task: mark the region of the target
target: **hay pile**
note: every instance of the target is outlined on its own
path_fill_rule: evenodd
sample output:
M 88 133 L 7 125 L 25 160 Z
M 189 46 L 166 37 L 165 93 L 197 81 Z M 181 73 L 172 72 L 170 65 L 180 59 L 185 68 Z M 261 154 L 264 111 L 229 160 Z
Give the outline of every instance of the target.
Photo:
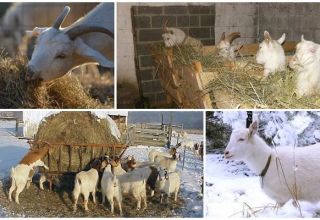
M 206 86 L 205 90 L 210 96 L 216 106 L 227 106 L 226 108 L 268 108 L 272 109 L 285 108 L 297 108 L 301 109 L 320 108 L 320 95 L 299 98 L 296 94 L 296 85 L 297 75 L 295 72 L 288 69 L 282 72 L 278 72 L 264 80 L 262 73 L 264 68 L 260 65 L 257 65 L 253 57 L 241 57 L 237 59 L 234 67 L 226 66 L 224 61 L 215 54 L 204 54 L 200 53 L 189 46 L 182 46 L 178 47 L 174 47 L 172 52 L 174 67 L 178 68 L 182 66 L 193 66 L 194 61 L 201 61 L 204 74 L 210 75 L 210 81 Z M 154 44 L 151 49 L 153 56 L 159 60 L 168 55 L 168 50 L 161 44 Z M 161 70 L 165 69 L 169 71 L 165 66 L 158 66 L 157 70 Z M 161 65 L 161 62 L 156 62 Z
M 49 116 L 43 120 L 39 126 L 38 131 L 35 137 L 35 141 L 45 141 L 51 143 L 84 144 L 111 144 L 119 142 L 112 136 L 107 119 L 101 119 L 89 112 L 61 112 L 57 114 Z M 67 147 L 62 147 L 61 155 L 62 159 L 62 171 L 68 171 L 77 172 L 86 166 L 90 161 L 93 158 L 101 156 L 107 153 L 109 156 L 113 153 L 112 149 L 97 147 L 93 148 L 83 147 L 75 147 L 71 148 Z M 54 146 L 50 151 L 50 164 L 51 171 L 58 171 L 59 155 L 59 146 Z M 82 168 L 80 168 L 80 153 L 82 156 Z M 48 165 L 48 158 L 44 158 L 45 163 Z M 71 153 L 71 165 L 69 168 L 70 157 Z M 41 147 L 41 145 L 37 146 L 35 144 L 35 148 Z
M 70 75 L 66 75 L 58 79 L 48 83 L 38 82 L 25 82 L 26 66 L 26 60 L 19 58 L 6 58 L 0 57 L 0 108 L 6 109 L 11 108 L 106 108 L 108 107 L 93 99 L 86 93 L 78 79 Z

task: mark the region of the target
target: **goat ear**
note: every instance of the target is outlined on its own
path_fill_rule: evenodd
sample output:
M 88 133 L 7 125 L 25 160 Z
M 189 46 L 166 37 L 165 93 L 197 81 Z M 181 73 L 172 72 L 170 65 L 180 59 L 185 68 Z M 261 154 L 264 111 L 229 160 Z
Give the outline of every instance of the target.
M 106 57 L 99 52 L 93 49 L 86 44 L 79 38 L 78 37 L 75 41 L 76 49 L 76 53 L 82 56 L 90 59 L 100 64 L 101 66 L 109 68 L 114 68 L 114 63 L 106 58 Z
M 301 35 L 301 42 L 304 42 L 305 41 L 304 36 L 305 35 Z
M 39 28 L 40 27 L 35 27 L 32 31 L 28 30 L 25 32 L 27 37 L 36 37 L 42 33 L 43 31 L 47 29 L 47 27 Z
M 226 40 L 225 39 L 225 32 L 223 32 L 221 36 L 220 41 Z
M 272 40 L 270 35 L 268 31 L 264 31 L 264 39 L 268 42 L 270 42 Z
M 277 39 L 278 43 L 282 45 L 284 43 L 286 36 L 286 35 L 284 32 L 283 34 L 278 40 Z
M 258 124 L 256 121 L 252 123 L 249 128 L 248 138 L 250 138 L 257 132 L 258 128 Z

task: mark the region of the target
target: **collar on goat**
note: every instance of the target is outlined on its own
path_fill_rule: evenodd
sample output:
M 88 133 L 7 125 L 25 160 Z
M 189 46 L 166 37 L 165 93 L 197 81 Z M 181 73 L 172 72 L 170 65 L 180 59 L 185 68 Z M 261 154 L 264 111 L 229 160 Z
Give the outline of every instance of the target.
M 263 178 L 266 174 L 270 165 L 271 159 L 271 153 L 268 158 L 267 162 L 264 168 L 259 175 L 261 178 L 261 187 L 263 187 Z

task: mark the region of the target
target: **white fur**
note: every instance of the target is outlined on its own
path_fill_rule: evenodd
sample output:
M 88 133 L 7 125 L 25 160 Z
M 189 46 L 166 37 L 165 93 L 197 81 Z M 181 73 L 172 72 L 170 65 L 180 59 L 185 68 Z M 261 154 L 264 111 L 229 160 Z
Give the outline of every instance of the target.
M 286 36 L 284 33 L 278 40 L 274 40 L 270 38 L 270 40 L 265 39 L 261 44 L 260 42 L 258 53 L 257 51 L 256 59 L 257 63 L 264 65 L 264 76 L 267 77 L 271 74 L 273 74 L 278 71 L 282 71 L 285 70 L 286 66 L 286 59 L 285 55 L 284 50 L 281 45 L 284 41 Z M 266 30 L 265 32 L 265 37 L 266 35 L 270 36 L 268 32 Z
M 16 189 L 15 196 L 15 202 L 19 204 L 19 196 L 20 194 L 27 185 L 27 189 L 28 188 L 31 181 L 29 177 L 29 173 L 36 167 L 44 167 L 45 169 L 49 169 L 44 163 L 43 161 L 39 160 L 36 161 L 29 165 L 25 164 L 19 164 L 15 167 L 11 169 L 11 175 L 10 173 L 11 181 L 11 186 L 9 190 L 9 201 L 12 201 L 12 194 Z
M 297 71 L 298 75 L 297 82 L 297 92 L 298 96 L 307 96 L 312 95 L 319 92 L 320 88 L 320 45 L 313 42 L 305 40 L 303 36 L 301 38 L 301 42 L 297 44 L 296 49 L 296 53 L 289 62 L 289 67 Z
M 170 157 L 163 156 L 161 155 L 157 155 L 154 160 L 154 162 L 160 166 L 160 167 L 169 171 L 170 172 L 174 172 L 176 169 L 177 164 L 178 160 L 178 158 L 175 159 L 174 160 L 170 154 Z
M 77 207 L 77 202 L 80 195 L 81 194 L 83 195 L 84 199 L 84 203 L 85 211 L 89 211 L 88 206 L 88 202 L 90 194 L 92 194 L 94 204 L 95 202 L 96 204 L 96 197 L 95 195 L 99 177 L 98 172 L 96 169 L 92 168 L 88 171 L 82 171 L 75 175 L 75 183 L 73 192 L 74 200 L 74 211 L 76 211 Z
M 183 30 L 176 28 L 167 28 L 168 32 L 169 33 L 163 33 L 162 36 L 164 42 L 166 47 L 170 47 L 186 45 L 191 45 L 196 50 L 201 50 L 201 49 L 203 46 L 200 40 L 187 36 Z
M 195 145 L 194 141 L 190 141 L 186 140 L 187 141 L 183 141 L 179 143 L 180 146 L 185 147 L 190 150 L 193 151 L 194 147 L 194 143 Z
M 67 31 L 75 27 L 86 26 L 100 26 L 111 31 L 113 34 L 114 30 L 114 4 L 105 2 L 100 4 L 84 17 L 73 24 L 65 28 L 56 29 L 52 27 L 36 28 L 32 31 L 28 32 L 28 35 L 37 37 L 37 45 L 34 50 L 31 59 L 28 63 L 28 72 L 26 78 L 28 80 L 32 80 L 41 79 L 45 81 L 49 81 L 60 77 L 64 75 L 74 68 L 82 64 L 97 63 L 105 67 L 113 68 L 114 39 L 111 37 L 103 33 L 89 33 L 71 40 L 67 34 Z
M 120 214 L 122 217 L 122 204 L 121 206 L 122 201 L 122 197 L 120 185 L 119 181 L 116 176 L 112 174 L 111 169 L 111 165 L 109 164 L 105 167 L 104 172 L 101 181 L 102 202 L 104 205 L 105 201 L 105 196 L 110 204 L 111 208 L 111 212 L 113 215 L 114 211 L 114 200 L 115 198 L 118 203 L 118 205 L 120 210 Z
M 165 169 L 160 168 L 159 173 L 159 191 L 161 192 L 160 203 L 162 203 L 164 193 L 165 194 L 167 195 L 167 203 L 169 200 L 169 198 L 172 193 L 174 193 L 175 197 L 174 199 L 175 203 L 177 200 L 177 196 L 179 191 L 180 185 L 180 177 L 178 173 L 176 172 L 169 172 Z
M 151 173 L 151 171 L 149 167 L 144 167 L 146 168 L 137 168 L 130 172 L 117 176 L 119 180 L 121 187 L 122 194 L 128 194 L 133 196 L 137 201 L 137 208 L 135 209 L 140 210 L 141 208 L 141 203 L 143 199 L 144 205 L 144 209 L 148 208 L 147 207 L 146 185 L 147 180 Z
M 171 157 L 171 154 L 168 152 L 161 152 L 154 149 L 153 149 L 149 152 L 148 157 L 150 162 L 154 162 L 155 161 L 155 157 L 158 155 L 166 156 L 167 157 Z
M 281 205 L 294 198 L 289 191 L 294 192 L 295 184 L 296 183 L 298 193 L 297 195 L 297 199 L 302 201 L 316 202 L 320 201 L 320 194 L 319 185 L 320 179 L 319 170 L 320 166 L 318 162 L 320 157 L 320 144 L 302 147 L 297 147 L 294 151 L 294 146 L 285 146 L 277 148 L 277 153 L 267 145 L 263 139 L 256 133 L 257 129 L 254 122 L 250 127 L 250 129 L 239 129 L 233 131 L 229 142 L 225 152 L 226 159 L 240 160 L 245 162 L 249 167 L 252 170 L 259 175 L 266 165 L 269 155 L 272 155 L 271 162 L 266 174 L 263 178 L 262 190 L 271 198 Z M 282 167 L 276 164 L 276 157 L 281 163 Z

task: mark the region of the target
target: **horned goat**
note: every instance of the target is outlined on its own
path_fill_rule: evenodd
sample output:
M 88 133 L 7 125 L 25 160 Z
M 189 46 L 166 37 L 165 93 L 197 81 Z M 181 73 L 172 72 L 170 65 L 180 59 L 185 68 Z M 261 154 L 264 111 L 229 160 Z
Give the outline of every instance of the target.
M 298 73 L 296 88 L 297 88 L 297 94 L 299 97 L 303 96 L 307 96 L 319 93 L 320 89 L 320 45 L 315 43 L 311 41 L 305 40 L 303 34 L 301 37 L 301 41 L 297 44 L 296 49 L 295 55 L 289 60 L 289 67 L 297 71 Z
M 235 60 L 237 51 L 243 46 L 241 45 L 232 45 L 232 43 L 233 41 L 241 36 L 239 32 L 234 32 L 230 34 L 226 37 L 225 34 L 225 32 L 223 32 L 220 39 L 219 43 L 217 44 L 218 52 L 219 56 L 229 61 L 231 61 Z
M 252 170 L 261 177 L 261 185 L 262 189 L 268 196 L 276 201 L 281 206 L 291 199 L 296 200 L 301 200 L 311 202 L 320 202 L 320 191 L 318 185 L 320 181 L 320 177 L 317 172 L 319 168 L 318 162 L 320 155 L 320 144 L 318 144 L 302 147 L 287 146 L 279 147 L 275 151 L 269 147 L 266 143 L 257 133 L 258 126 L 257 122 L 253 122 L 248 129 L 237 129 L 232 132 L 229 142 L 224 153 L 226 159 L 231 160 L 237 160 L 244 161 L 248 166 Z
M 114 42 L 114 4 L 105 2 L 101 3 L 85 16 L 66 28 L 61 28 L 61 25 L 71 9 L 67 5 L 61 14 L 57 18 L 52 27 L 35 28 L 27 34 L 31 36 L 37 37 L 36 46 L 33 52 L 31 60 L 28 63 L 28 70 L 26 76 L 26 80 L 38 80 L 49 81 L 60 77 L 64 75 L 74 68 L 82 64 L 97 63 L 104 67 L 113 68 Z
M 286 36 L 285 32 L 278 40 L 273 40 L 270 35 L 268 31 L 264 31 L 264 38 L 263 42 L 259 44 L 259 50 L 257 51 L 256 60 L 258 64 L 260 64 L 264 65 L 264 76 L 265 78 L 269 76 L 271 74 L 273 74 L 278 71 L 282 71 L 285 70 L 286 66 L 286 59 L 284 50 L 282 46 L 280 46 L 284 43 Z

